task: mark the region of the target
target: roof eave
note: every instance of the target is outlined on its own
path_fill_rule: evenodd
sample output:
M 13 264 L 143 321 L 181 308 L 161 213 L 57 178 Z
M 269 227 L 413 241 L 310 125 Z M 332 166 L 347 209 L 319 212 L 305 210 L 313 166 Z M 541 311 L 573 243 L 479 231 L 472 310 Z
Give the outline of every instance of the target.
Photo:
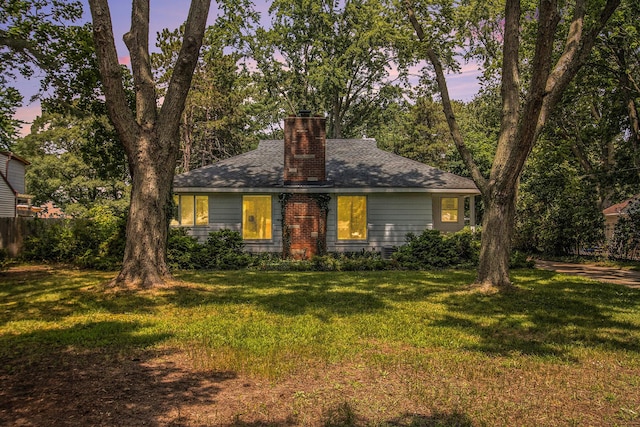
M 280 186 L 278 187 L 255 187 L 251 188 L 243 187 L 217 187 L 213 188 L 205 187 L 176 187 L 173 189 L 174 193 L 280 193 L 284 192 L 299 193 L 423 193 L 446 194 L 474 195 L 480 195 L 479 189 L 462 189 L 458 188 L 446 189 L 421 188 L 413 187 L 363 187 L 302 187 Z

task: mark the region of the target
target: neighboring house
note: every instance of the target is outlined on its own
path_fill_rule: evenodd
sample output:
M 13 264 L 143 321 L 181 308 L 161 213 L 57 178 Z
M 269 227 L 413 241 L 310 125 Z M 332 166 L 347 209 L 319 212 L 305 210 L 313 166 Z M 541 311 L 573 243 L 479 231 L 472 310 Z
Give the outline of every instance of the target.
M 471 197 L 471 225 L 474 225 L 473 198 L 480 193 L 471 180 L 377 149 L 374 139 L 327 140 L 325 136 L 326 118 L 303 116 L 285 118 L 284 140 L 261 140 L 257 149 L 177 176 L 174 180 L 174 194 L 178 210 L 173 225 L 189 227 L 191 233 L 203 241 L 211 231 L 229 229 L 241 232 L 247 249 L 252 252 L 282 252 L 286 257 L 307 258 L 318 253 L 369 250 L 386 252 L 405 243 L 407 233 L 420 233 L 426 229 L 457 231 L 464 227 L 464 200 Z
M 612 239 L 615 227 L 620 217 L 626 215 L 628 209 L 631 203 L 640 202 L 640 194 L 633 197 L 611 206 L 603 210 L 603 214 L 605 218 L 605 237 L 608 242 Z
M 0 217 L 34 216 L 35 210 L 30 204 L 32 196 L 26 195 L 25 182 L 25 169 L 29 162 L 12 153 L 8 152 L 0 151 Z
M 52 201 L 49 201 L 45 204 L 40 206 L 37 215 L 38 218 L 49 219 L 54 218 L 69 218 L 64 212 L 63 210 L 56 206 L 54 204 Z

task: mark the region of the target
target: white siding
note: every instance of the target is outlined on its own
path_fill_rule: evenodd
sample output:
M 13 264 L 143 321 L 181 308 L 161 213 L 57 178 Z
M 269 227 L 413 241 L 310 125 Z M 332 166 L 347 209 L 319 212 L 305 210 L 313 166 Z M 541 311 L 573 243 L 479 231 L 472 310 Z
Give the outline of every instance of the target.
M 8 173 L 8 180 L 13 187 L 15 191 L 22 194 L 26 193 L 25 182 L 25 165 L 21 162 L 14 160 L 10 162 Z
M 332 195 L 328 220 L 327 239 L 327 247 L 329 252 L 342 252 L 359 251 L 363 249 L 380 251 L 385 247 L 401 246 L 405 243 L 407 233 L 419 234 L 426 229 L 433 228 L 433 221 L 431 195 L 424 193 L 382 193 L 367 195 L 367 209 L 368 237 L 366 241 L 338 241 L 336 226 L 336 197 Z
M 16 217 L 15 204 L 15 197 L 13 192 L 8 186 L 2 177 L 0 177 L 0 217 Z

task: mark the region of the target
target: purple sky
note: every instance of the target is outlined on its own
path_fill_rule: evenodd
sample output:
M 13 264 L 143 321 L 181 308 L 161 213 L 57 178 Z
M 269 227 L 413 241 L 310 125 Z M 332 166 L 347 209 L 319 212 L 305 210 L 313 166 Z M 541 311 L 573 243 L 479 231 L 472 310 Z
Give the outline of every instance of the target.
M 157 32 L 165 28 L 175 29 L 186 20 L 190 2 L 186 0 L 151 0 L 150 32 L 152 40 L 150 42 L 152 49 L 155 44 L 153 40 Z M 130 29 L 131 0 L 109 0 L 117 49 L 122 63 L 127 63 L 129 54 L 121 38 Z M 462 74 L 449 75 L 447 79 L 452 99 L 467 101 L 471 100 L 479 88 L 477 80 L 479 73 L 474 64 L 462 65 Z M 24 97 L 24 106 L 17 111 L 15 117 L 28 123 L 23 127 L 22 134 L 26 135 L 29 131 L 31 121 L 41 113 L 39 102 L 29 103 L 29 98 L 38 90 L 39 82 L 35 78 L 30 80 L 21 80 L 17 85 Z M 257 10 L 266 15 L 269 4 L 266 0 L 254 0 Z M 213 0 L 209 17 L 210 24 L 214 22 L 218 13 L 216 2 Z M 90 21 L 90 14 L 87 0 L 81 0 L 84 8 L 84 21 Z

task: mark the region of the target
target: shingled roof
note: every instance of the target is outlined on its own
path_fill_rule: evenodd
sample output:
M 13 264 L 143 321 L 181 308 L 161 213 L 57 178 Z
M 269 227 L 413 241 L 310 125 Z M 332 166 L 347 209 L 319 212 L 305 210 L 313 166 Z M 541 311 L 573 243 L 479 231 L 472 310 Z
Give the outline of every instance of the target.
M 473 181 L 403 157 L 378 149 L 374 140 L 366 139 L 334 139 L 326 141 L 326 169 L 328 182 L 321 188 L 348 189 L 410 189 L 426 191 L 452 191 L 474 194 L 479 193 Z M 174 187 L 176 191 L 204 190 L 220 191 L 227 189 L 276 189 L 291 188 L 284 186 L 283 179 L 284 146 L 282 140 L 262 140 L 257 149 L 225 160 L 178 175 L 174 179 Z

